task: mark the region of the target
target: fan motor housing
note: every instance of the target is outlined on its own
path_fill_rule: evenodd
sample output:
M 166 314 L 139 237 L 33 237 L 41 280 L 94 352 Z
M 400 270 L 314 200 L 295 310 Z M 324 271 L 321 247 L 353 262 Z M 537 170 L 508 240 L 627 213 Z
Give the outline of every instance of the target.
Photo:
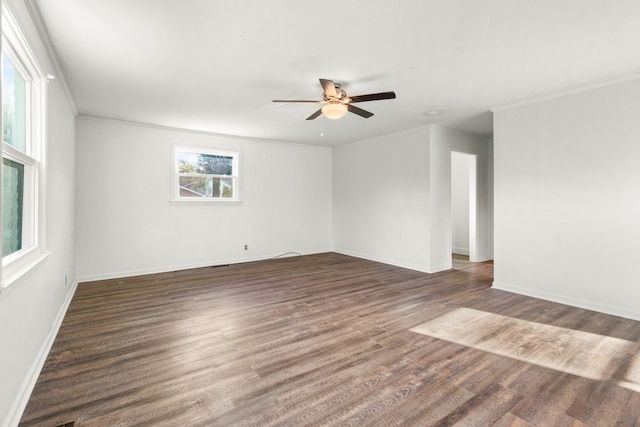
M 339 87 L 341 86 L 337 83 L 335 83 L 336 92 L 337 94 L 337 98 L 331 97 L 327 97 L 327 95 L 323 93 L 323 100 L 328 101 L 334 100 L 339 101 L 347 101 L 347 96 L 346 91 L 345 91 Z

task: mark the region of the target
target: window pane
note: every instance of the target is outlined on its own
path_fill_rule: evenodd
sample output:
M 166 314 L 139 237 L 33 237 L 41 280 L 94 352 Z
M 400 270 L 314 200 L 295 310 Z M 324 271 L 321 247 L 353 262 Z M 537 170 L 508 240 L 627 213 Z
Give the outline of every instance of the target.
M 233 178 L 228 178 L 181 176 L 179 177 L 180 197 L 202 197 L 225 198 L 233 198 Z
M 206 182 L 207 178 L 203 177 L 180 176 L 179 179 L 180 193 L 180 197 L 207 197 L 207 187 Z
M 219 175 L 224 175 L 233 176 L 233 156 L 212 155 L 200 153 L 186 152 L 178 152 L 178 173 L 193 173 Z
M 26 82 L 20 75 L 6 55 L 2 52 L 2 99 L 3 141 L 23 152 L 26 153 Z
M 22 249 L 22 227 L 24 184 L 24 165 L 15 162 L 3 157 L 3 166 L 2 170 L 3 176 L 2 211 L 2 255 L 5 256 Z
M 233 198 L 233 178 L 212 178 L 213 190 L 213 197 Z

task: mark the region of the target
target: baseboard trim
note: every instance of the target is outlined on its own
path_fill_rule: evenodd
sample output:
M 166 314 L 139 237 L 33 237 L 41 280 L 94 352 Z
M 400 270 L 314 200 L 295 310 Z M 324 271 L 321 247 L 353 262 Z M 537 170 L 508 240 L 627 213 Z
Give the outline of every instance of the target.
M 200 268 L 233 264 L 237 264 L 250 262 L 261 261 L 282 257 L 286 257 L 302 255 L 309 255 L 332 252 L 332 249 L 323 249 L 300 251 L 294 251 L 282 253 L 264 254 L 253 257 L 226 259 L 211 261 L 206 261 L 190 264 L 179 264 L 170 266 L 126 271 L 110 273 L 106 273 L 91 275 L 79 276 L 78 281 L 80 283 L 116 279 L 146 275 L 163 273 Z
M 598 302 L 570 297 L 564 295 L 552 293 L 526 287 L 517 286 L 502 282 L 494 281 L 491 288 L 549 301 L 603 313 L 626 318 L 633 320 L 640 321 L 640 312 L 628 310 L 622 308 L 600 303 Z
M 29 370 L 11 407 L 10 408 L 6 422 L 3 426 L 18 426 L 23 413 L 27 405 L 41 371 L 52 347 L 77 287 L 79 281 L 75 281 L 72 285 L 68 292 L 65 300 L 54 320 L 52 327 L 41 347 Z
M 452 249 L 452 253 L 455 254 L 470 256 L 470 252 L 468 248 L 457 247 L 453 247 Z
M 399 267 L 413 270 L 425 273 L 433 273 L 439 271 L 445 270 L 451 268 L 451 265 L 447 268 L 441 269 L 432 269 L 428 266 L 424 265 L 420 265 L 398 261 L 382 257 L 373 256 L 369 254 L 365 254 L 353 251 L 341 249 L 334 249 L 333 252 L 345 255 L 368 260 L 371 261 L 378 262 Z

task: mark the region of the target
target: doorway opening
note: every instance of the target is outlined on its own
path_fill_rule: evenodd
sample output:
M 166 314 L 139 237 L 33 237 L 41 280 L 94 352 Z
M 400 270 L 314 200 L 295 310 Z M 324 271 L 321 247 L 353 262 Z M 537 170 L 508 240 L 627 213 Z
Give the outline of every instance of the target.
M 477 155 L 456 151 L 451 151 L 451 228 L 450 232 L 451 242 L 452 262 L 453 268 L 464 268 L 464 265 L 477 261 L 477 242 L 476 187 L 477 176 L 476 169 Z

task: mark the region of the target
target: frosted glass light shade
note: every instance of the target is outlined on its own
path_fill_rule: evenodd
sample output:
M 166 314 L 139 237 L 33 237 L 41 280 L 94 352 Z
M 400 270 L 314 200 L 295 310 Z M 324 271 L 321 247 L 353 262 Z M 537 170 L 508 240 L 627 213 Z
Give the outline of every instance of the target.
M 347 106 L 343 104 L 337 103 L 329 103 L 322 107 L 321 111 L 327 118 L 332 119 L 340 119 L 346 114 L 347 110 Z

